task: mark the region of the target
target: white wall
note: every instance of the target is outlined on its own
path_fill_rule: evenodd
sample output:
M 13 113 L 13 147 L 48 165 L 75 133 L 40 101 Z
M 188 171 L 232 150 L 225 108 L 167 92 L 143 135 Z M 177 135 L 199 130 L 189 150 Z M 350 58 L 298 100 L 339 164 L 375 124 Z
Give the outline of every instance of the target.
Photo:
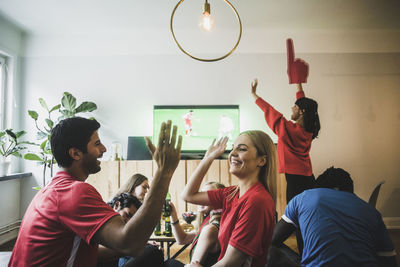
M 250 96 L 250 83 L 254 77 L 259 77 L 259 93 L 288 118 L 295 99 L 295 86 L 289 86 L 286 71 L 285 38 L 290 37 L 294 38 L 297 55 L 311 64 L 309 81 L 305 88 L 307 95 L 318 101 L 322 127 L 319 138 L 314 141 L 311 154 L 316 176 L 332 165 L 348 170 L 356 182 L 355 189 L 360 198 L 367 199 L 377 182 L 383 179 L 387 181 L 382 189 L 377 206 L 384 216 L 400 217 L 400 164 L 400 156 L 395 152 L 400 146 L 398 135 L 400 128 L 400 31 L 311 32 L 268 31 L 248 28 L 237 51 L 225 60 L 214 63 L 197 62 L 179 52 L 167 31 L 147 35 L 142 32 L 129 36 L 118 35 L 112 36 L 89 35 L 81 36 L 32 36 L 28 39 L 24 68 L 23 92 L 26 102 L 22 113 L 29 109 L 39 109 L 38 97 L 43 97 L 52 104 L 58 103 L 64 91 L 69 91 L 81 101 L 94 101 L 99 106 L 94 115 L 102 124 L 100 134 L 108 149 L 113 141 L 122 142 L 126 154 L 127 136 L 152 135 L 152 105 L 185 104 L 239 104 L 241 112 L 241 130 L 252 129 L 261 129 L 271 133 L 264 122 L 263 115 Z M 24 180 L 22 205 L 24 210 L 32 195 L 31 187 L 42 180 L 39 169 L 33 179 Z M 33 121 L 27 116 L 23 116 L 25 128 L 33 130 Z M 33 168 L 32 163 L 27 163 L 29 168 Z
M 19 112 L 21 110 L 19 104 L 20 100 L 19 96 L 19 56 L 23 51 L 23 32 L 17 27 L 0 16 L 0 53 L 7 56 L 9 60 L 9 68 L 10 74 L 15 80 L 9 82 L 9 86 L 12 88 L 14 93 L 10 95 L 12 114 L 14 116 L 10 116 L 7 127 L 11 127 L 17 130 L 20 129 Z M 9 180 L 0 182 L 0 209 L 0 228 L 16 221 L 20 219 L 20 180 Z M 15 237 L 18 232 L 14 231 L 8 234 L 0 236 L 0 244 L 1 244 Z M 12 170 L 16 172 L 21 171 L 18 160 L 13 160 L 12 166 Z

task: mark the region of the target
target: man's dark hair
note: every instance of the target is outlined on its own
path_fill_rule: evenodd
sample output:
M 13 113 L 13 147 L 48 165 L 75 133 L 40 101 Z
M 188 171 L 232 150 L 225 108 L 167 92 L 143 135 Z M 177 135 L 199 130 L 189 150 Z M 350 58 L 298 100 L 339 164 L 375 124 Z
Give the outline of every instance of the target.
M 115 196 L 111 201 L 107 202 L 108 205 L 113 208 L 118 201 L 120 204 L 119 208 L 122 209 L 131 207 L 133 205 L 137 208 L 135 209 L 139 209 L 142 204 L 139 199 L 134 196 L 130 195 L 132 194 L 122 193 L 122 194 Z
M 353 181 L 350 176 L 349 173 L 344 170 L 340 168 L 334 168 L 333 166 L 329 168 L 316 179 L 316 183 L 315 187 L 318 188 L 330 188 L 332 189 L 337 188 L 341 191 L 344 191 L 352 193 L 354 192 L 354 188 Z
M 100 124 L 94 119 L 88 119 L 80 117 L 75 117 L 62 120 L 52 129 L 51 136 L 51 146 L 52 152 L 59 166 L 64 167 L 70 167 L 73 161 L 73 160 L 69 154 L 69 150 L 72 148 L 78 149 L 84 153 L 88 152 L 87 151 L 87 145 L 93 133 L 100 128 Z

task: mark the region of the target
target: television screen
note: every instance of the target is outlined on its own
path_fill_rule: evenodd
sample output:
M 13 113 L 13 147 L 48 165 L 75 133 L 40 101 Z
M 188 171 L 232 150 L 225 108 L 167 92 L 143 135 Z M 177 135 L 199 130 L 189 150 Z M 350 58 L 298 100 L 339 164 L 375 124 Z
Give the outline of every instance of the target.
M 178 134 L 183 136 L 182 151 L 182 155 L 190 157 L 191 154 L 195 159 L 197 154 L 200 158 L 208 148 L 214 138 L 217 139 L 226 136 L 230 137 L 226 148 L 229 150 L 232 148 L 233 142 L 238 135 L 240 130 L 239 125 L 239 105 L 213 105 L 191 106 L 162 106 L 158 105 L 154 106 L 153 121 L 153 142 L 157 144 L 160 126 L 163 121 L 172 120 L 173 125 L 178 125 Z

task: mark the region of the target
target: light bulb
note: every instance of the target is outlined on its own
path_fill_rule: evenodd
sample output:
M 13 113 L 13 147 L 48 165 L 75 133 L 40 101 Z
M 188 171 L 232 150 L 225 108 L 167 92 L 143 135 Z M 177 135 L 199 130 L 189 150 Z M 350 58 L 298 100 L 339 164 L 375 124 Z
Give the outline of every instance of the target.
M 199 25 L 200 28 L 204 31 L 208 32 L 212 30 L 214 26 L 214 20 L 212 16 L 209 14 L 211 14 L 210 9 L 210 5 L 207 0 L 206 0 L 203 6 L 203 12 L 200 18 Z
M 200 18 L 199 25 L 199 26 L 202 30 L 207 32 L 212 31 L 212 30 L 214 26 L 214 20 L 212 16 L 209 13 L 205 12 L 204 12 Z

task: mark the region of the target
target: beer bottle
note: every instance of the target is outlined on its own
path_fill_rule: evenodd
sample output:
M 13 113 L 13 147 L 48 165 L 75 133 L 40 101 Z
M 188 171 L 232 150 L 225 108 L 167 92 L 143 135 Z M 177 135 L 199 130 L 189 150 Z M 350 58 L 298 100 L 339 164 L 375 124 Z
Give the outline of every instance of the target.
M 166 217 L 165 218 L 165 236 L 171 237 L 172 235 L 172 229 L 170 220 L 170 216 Z
M 160 236 L 161 234 L 161 224 L 160 220 L 159 220 L 155 228 L 154 233 L 156 236 Z
M 172 229 L 171 224 L 170 217 L 172 210 L 172 208 L 170 204 L 171 198 L 171 196 L 169 192 L 168 192 L 166 196 L 166 197 L 163 208 L 163 216 L 165 219 L 165 236 L 172 236 Z

